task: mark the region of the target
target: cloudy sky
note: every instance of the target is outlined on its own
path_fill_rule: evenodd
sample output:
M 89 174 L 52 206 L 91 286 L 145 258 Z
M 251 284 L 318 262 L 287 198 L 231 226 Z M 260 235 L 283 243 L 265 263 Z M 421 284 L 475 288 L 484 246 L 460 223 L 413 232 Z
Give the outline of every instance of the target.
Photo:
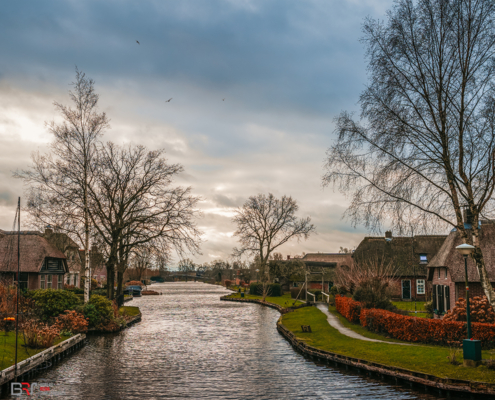
M 305 252 L 337 252 L 340 246 L 356 246 L 366 232 L 341 219 L 347 200 L 331 189 L 321 187 L 325 152 L 334 138 L 334 118 L 341 110 L 358 111 L 357 101 L 367 79 L 363 45 L 359 42 L 364 17 L 383 18 L 393 0 L 234 0 L 46 1 L 2 2 L 0 26 L 0 229 L 11 229 L 17 197 L 23 195 L 22 183 L 12 178 L 12 170 L 29 167 L 31 153 L 36 150 L 45 151 L 51 139 L 44 122 L 58 119 L 52 102 L 69 103 L 68 92 L 77 67 L 95 80 L 101 108 L 111 118 L 111 129 L 105 133 L 105 139 L 118 143 L 141 143 L 151 149 L 164 148 L 170 162 L 180 162 L 186 169 L 176 183 L 192 186 L 195 194 L 202 196 L 201 208 L 205 216 L 198 223 L 205 233 L 202 254 L 192 258 L 199 262 L 228 257 L 236 243 L 231 220 L 234 210 L 251 195 L 270 192 L 277 196 L 290 195 L 299 202 L 299 216 L 311 216 L 318 233 L 305 242 L 287 244 L 280 250 L 284 255 Z

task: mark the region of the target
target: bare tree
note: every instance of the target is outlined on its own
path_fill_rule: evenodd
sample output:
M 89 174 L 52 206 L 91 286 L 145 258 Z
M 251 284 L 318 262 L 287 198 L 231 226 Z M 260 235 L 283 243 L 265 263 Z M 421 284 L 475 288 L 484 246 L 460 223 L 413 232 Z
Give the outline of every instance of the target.
M 52 122 L 47 124 L 48 129 L 54 135 L 54 140 L 51 144 L 51 151 L 47 156 L 36 152 L 32 157 L 33 163 L 29 171 L 16 172 L 15 176 L 23 179 L 30 186 L 28 196 L 30 200 L 28 210 L 35 218 L 44 219 L 48 221 L 78 238 L 86 253 L 84 272 L 85 279 L 84 292 L 84 302 L 89 300 L 90 278 L 90 219 L 88 203 L 89 188 L 94 182 L 94 169 L 96 162 L 96 145 L 103 132 L 109 125 L 109 121 L 105 113 L 98 113 L 98 103 L 99 97 L 94 90 L 94 81 L 88 78 L 76 68 L 76 80 L 72 85 L 74 90 L 69 92 L 74 108 L 55 102 L 55 106 L 63 118 L 63 122 L 59 123 Z M 55 213 L 51 216 L 47 214 L 46 209 Z M 40 204 L 48 207 L 39 207 Z
M 200 215 L 196 207 L 199 198 L 191 195 L 191 189 L 178 186 L 172 187 L 172 182 L 176 175 L 183 170 L 182 166 L 175 164 L 168 164 L 164 158 L 162 150 L 149 151 L 143 146 L 120 147 L 112 143 L 108 143 L 100 147 L 96 183 L 90 193 L 93 223 L 108 248 L 107 272 L 108 278 L 107 292 L 109 298 L 113 298 L 115 269 L 117 265 L 118 294 L 122 294 L 123 272 L 128 256 L 133 249 L 147 243 L 160 243 L 162 249 L 169 248 L 174 250 L 181 256 L 187 251 L 198 252 L 201 232 L 195 225 L 195 218 Z
M 268 263 L 270 256 L 274 250 L 292 239 L 306 239 L 316 230 L 309 217 L 298 219 L 295 215 L 298 210 L 298 204 L 289 196 L 284 196 L 280 199 L 275 198 L 271 192 L 268 196 L 261 194 L 249 198 L 244 205 L 237 209 L 233 221 L 238 226 L 234 234 L 238 237 L 241 247 L 234 249 L 234 256 L 239 257 L 244 254 L 259 255 L 260 282 L 270 282 Z
M 338 139 L 327 153 L 326 174 L 323 179 L 324 185 L 333 183 L 343 192 L 351 196 L 352 202 L 346 213 L 354 223 L 363 223 L 372 230 L 379 230 L 384 221 L 391 222 L 399 232 L 409 218 L 418 221 L 417 231 L 433 230 L 450 226 L 456 228 L 465 243 L 472 242 L 476 249 L 472 256 L 475 261 L 486 296 L 495 308 L 495 294 L 490 284 L 480 246 L 478 226 L 481 218 L 492 218 L 494 214 L 493 192 L 495 187 L 495 18 L 495 3 L 491 0 L 414 1 L 410 0 L 399 0 L 388 14 L 388 21 L 383 22 L 367 19 L 364 25 L 364 41 L 368 50 L 370 83 L 361 95 L 361 120 L 357 122 L 349 112 L 344 112 L 336 119 Z M 464 224 L 462 213 L 464 205 L 472 217 L 472 227 Z

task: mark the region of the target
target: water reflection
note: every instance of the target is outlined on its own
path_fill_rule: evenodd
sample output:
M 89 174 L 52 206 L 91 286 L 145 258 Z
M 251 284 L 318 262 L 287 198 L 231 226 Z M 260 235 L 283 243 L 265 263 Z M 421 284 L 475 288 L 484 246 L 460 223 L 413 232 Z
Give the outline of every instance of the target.
M 344 399 L 350 398 L 369 399 L 432 399 L 437 397 L 414 392 L 314 363 L 295 352 L 276 330 L 275 323 L 279 316 L 277 311 L 254 304 L 220 302 L 219 297 L 227 291 L 217 286 L 191 282 L 187 283 L 168 283 L 153 285 L 153 289 L 165 293 L 161 296 L 147 296 L 133 300 L 132 305 L 139 306 L 144 314 L 142 322 L 120 333 L 90 338 L 89 344 L 75 355 L 39 375 L 33 381 L 54 383 L 55 396 L 37 395 L 30 398 L 99 399 Z

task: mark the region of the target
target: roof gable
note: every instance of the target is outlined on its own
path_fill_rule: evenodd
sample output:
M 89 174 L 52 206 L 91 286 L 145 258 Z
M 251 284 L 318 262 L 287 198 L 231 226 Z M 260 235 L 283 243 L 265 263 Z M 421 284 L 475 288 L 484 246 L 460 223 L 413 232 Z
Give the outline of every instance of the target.
M 21 232 L 20 238 L 16 232 L 3 232 L 0 236 L 0 271 L 4 272 L 8 271 L 17 272 L 17 245 L 19 237 L 20 267 L 21 272 L 39 272 L 43 265 L 45 258 L 51 258 L 62 259 L 64 264 L 64 268 L 66 268 L 66 257 L 62 252 L 53 246 L 44 238 L 39 233 L 27 232 Z

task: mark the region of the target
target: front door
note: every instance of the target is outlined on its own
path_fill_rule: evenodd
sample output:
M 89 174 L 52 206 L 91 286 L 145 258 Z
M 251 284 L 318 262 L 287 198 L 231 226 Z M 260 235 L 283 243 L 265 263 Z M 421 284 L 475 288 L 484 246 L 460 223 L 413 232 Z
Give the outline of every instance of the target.
M 405 300 L 410 300 L 411 298 L 411 281 L 409 280 L 402 280 L 402 298 Z

